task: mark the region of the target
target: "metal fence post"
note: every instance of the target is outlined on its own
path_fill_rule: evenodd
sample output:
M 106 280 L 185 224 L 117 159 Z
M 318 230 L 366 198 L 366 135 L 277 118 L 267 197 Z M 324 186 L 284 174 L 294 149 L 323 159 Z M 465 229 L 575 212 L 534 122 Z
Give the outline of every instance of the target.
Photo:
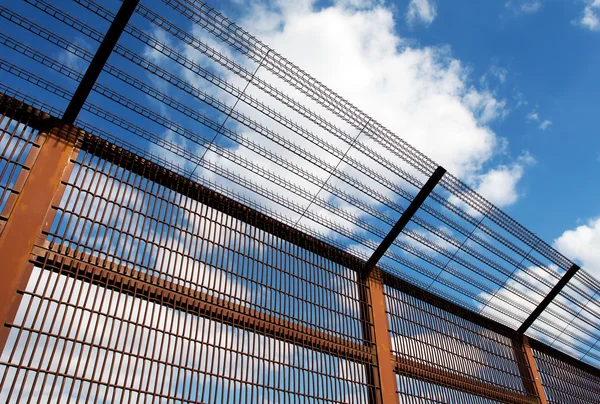
M 528 394 L 535 396 L 541 404 L 546 404 L 548 403 L 543 386 L 542 385 L 539 372 L 529 343 L 528 337 L 524 335 L 521 335 L 513 339 L 513 347 L 524 387 Z
M 23 187 L 16 200 L 10 216 L 0 237 L 0 353 L 4 349 L 9 333 L 6 323 L 12 322 L 17 312 L 20 300 L 17 290 L 22 289 L 27 285 L 32 266 L 29 262 L 30 253 L 34 244 L 41 236 L 41 230 L 46 224 L 47 214 L 74 149 L 75 138 L 69 127 L 51 129 L 38 135 L 38 140 L 41 146 Z
M 373 395 L 375 403 L 392 404 L 398 404 L 396 375 L 393 368 L 391 352 L 391 342 L 389 330 L 389 323 L 386 310 L 386 304 L 381 273 L 379 269 L 375 268 L 370 273 L 367 279 L 361 279 L 361 299 L 363 303 L 361 307 L 361 313 L 364 324 L 363 329 L 364 337 L 374 348 L 376 360 L 367 371 L 368 380 L 370 384 L 380 388 L 380 396 Z

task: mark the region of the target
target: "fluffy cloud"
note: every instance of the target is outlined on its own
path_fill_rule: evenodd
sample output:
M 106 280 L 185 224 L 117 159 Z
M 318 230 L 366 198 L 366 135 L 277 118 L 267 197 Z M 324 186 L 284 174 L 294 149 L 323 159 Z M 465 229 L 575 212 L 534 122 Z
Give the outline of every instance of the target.
M 540 123 L 539 127 L 541 128 L 539 129 L 545 130 L 552 125 L 552 121 L 548 120 L 544 120 L 544 121 Z
M 485 174 L 479 177 L 479 182 L 476 191 L 497 206 L 501 207 L 510 205 L 516 202 L 519 196 L 517 189 L 518 182 L 522 177 L 527 166 L 535 163 L 535 161 L 529 154 L 525 154 L 511 165 L 501 165 L 489 171 Z
M 535 111 L 531 111 L 527 116 L 527 120 L 530 121 L 539 121 L 539 114 Z
M 291 12 L 287 7 L 266 10 L 254 8 L 241 24 L 252 32 L 259 32 L 261 40 L 282 52 L 291 61 L 301 61 L 301 67 L 365 111 L 410 143 L 433 158 L 459 177 L 470 178 L 481 173 L 483 164 L 490 160 L 504 143 L 487 125 L 505 113 L 504 101 L 496 99 L 493 93 L 475 88 L 469 76 L 469 70 L 453 57 L 447 47 L 412 48 L 405 46 L 405 40 L 397 36 L 392 11 L 378 6 L 362 10 L 350 9 L 338 5 L 316 11 L 309 7 Z M 272 25 L 263 18 L 267 12 L 281 23 Z M 312 109 L 315 104 L 309 101 Z
M 499 186 L 507 184 L 506 197 L 498 203 L 504 205 L 516 201 L 518 194 L 513 187 L 522 176 L 525 165 L 520 162 L 498 166 L 487 173 L 482 167 L 494 167 L 492 158 L 506 149 L 506 140 L 497 136 L 488 125 L 506 114 L 505 101 L 497 99 L 493 91 L 477 88 L 470 78 L 470 70 L 452 56 L 448 47 L 410 48 L 404 39 L 397 35 L 392 11 L 375 2 L 335 2 L 328 7 L 316 7 L 311 1 L 285 2 L 254 3 L 240 19 L 243 26 L 293 61 L 300 61 L 302 68 L 348 99 L 474 187 L 492 182 Z M 235 124 L 235 130 L 253 142 L 261 145 L 295 165 L 305 168 L 324 181 L 329 174 L 316 167 L 306 167 L 307 162 L 284 147 L 239 124 Z M 357 131 L 264 69 L 256 75 L 286 92 L 354 137 Z M 317 192 L 320 188 L 283 169 L 276 164 L 242 147 L 230 146 L 232 151 L 295 184 L 299 184 L 309 193 Z M 207 158 L 267 189 L 274 189 L 285 198 L 306 206 L 307 202 L 282 187 L 278 188 L 272 181 L 254 175 L 209 151 Z M 320 149 L 286 128 L 276 127 L 275 132 L 334 167 L 338 161 L 328 152 Z M 379 165 L 377 160 L 350 149 L 348 155 L 393 182 L 402 184 L 401 180 Z M 228 53 L 225 45 L 210 41 L 210 35 L 195 26 L 192 33 L 250 70 L 257 68 L 240 55 Z M 387 197 L 395 197 L 390 191 L 346 164 L 341 164 L 338 170 L 350 175 Z M 301 117 L 300 125 L 341 150 L 346 150 L 348 145 Z M 299 117 L 280 105 L 274 105 L 270 97 L 250 85 L 246 93 L 296 121 Z M 235 110 L 267 127 L 273 128 L 273 120 L 240 102 Z M 364 135 L 356 142 L 367 146 L 396 163 L 398 158 Z M 195 86 L 210 91 L 203 80 L 182 70 L 181 74 Z M 361 195 L 333 177 L 330 182 L 359 198 L 371 199 L 369 193 Z M 224 78 L 239 88 L 246 84 L 231 73 L 217 68 Z M 200 63 L 207 61 L 187 46 L 177 49 Z M 333 220 L 331 213 L 319 208 L 315 202 L 309 210 Z M 323 190 L 318 197 L 331 201 L 332 197 Z M 233 101 L 223 94 L 215 91 L 215 95 Z M 348 211 L 350 206 L 340 206 Z
M 411 0 L 409 4 L 406 18 L 408 22 L 412 24 L 416 22 L 420 22 L 427 25 L 431 24 L 437 15 L 437 11 L 435 3 L 431 0 Z
M 586 5 L 580 18 L 577 22 L 580 26 L 593 31 L 600 31 L 600 0 L 588 0 L 587 5 Z
M 572 259 L 576 259 L 581 261 L 583 267 L 587 271 L 593 274 L 600 279 L 600 217 L 588 221 L 586 224 L 579 226 L 572 230 L 567 230 L 558 238 L 554 241 L 554 247 L 566 256 Z
M 501 164 L 490 170 L 485 173 L 477 175 L 470 181 L 476 191 L 493 204 L 501 208 L 514 204 L 520 196 L 518 189 L 518 185 L 524 174 L 527 167 L 535 164 L 535 160 L 529 153 L 525 153 L 510 164 Z M 450 201 L 465 209 L 471 214 L 475 216 L 480 216 L 482 214 L 463 202 L 456 196 L 451 195 Z

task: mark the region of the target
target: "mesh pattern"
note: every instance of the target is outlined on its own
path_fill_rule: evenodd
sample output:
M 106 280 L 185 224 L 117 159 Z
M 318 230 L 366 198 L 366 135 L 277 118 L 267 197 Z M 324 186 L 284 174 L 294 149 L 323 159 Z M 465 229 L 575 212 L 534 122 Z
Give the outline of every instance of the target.
M 577 403 L 586 404 L 597 403 L 600 399 L 600 376 L 597 371 L 595 373 L 591 373 L 579 367 L 574 366 L 548 353 L 533 349 L 533 353 L 540 375 L 541 380 L 549 403 Z
M 23 186 L 39 146 L 36 142 L 38 132 L 20 121 L 2 115 L 0 118 L 0 219 L 7 219 L 14 204 L 17 196 Z
M 386 286 L 385 290 L 387 306 L 389 311 L 390 330 L 392 341 L 392 353 L 401 360 L 408 359 L 418 364 L 424 364 L 433 372 L 457 376 L 475 382 L 484 382 L 493 386 L 501 387 L 514 392 L 525 393 L 516 357 L 511 339 L 400 291 L 390 286 Z
M 362 342 L 362 328 L 359 309 L 360 304 L 355 272 L 350 269 L 248 224 L 228 214 L 224 202 L 206 197 L 202 203 L 192 198 L 194 186 L 184 181 L 169 187 L 128 170 L 134 162 L 126 163 L 118 157 L 112 159 L 122 165 L 96 157 L 97 149 L 80 152 L 73 164 L 71 176 L 64 184 L 64 194 L 56 209 L 55 219 L 49 231 L 49 238 L 54 250 L 60 246 L 120 265 L 191 290 L 214 296 L 262 311 L 357 343 Z
M 306 400 L 331 403 L 368 401 L 364 366 L 290 343 L 256 334 L 244 328 L 234 327 L 203 317 L 189 309 L 174 307 L 145 291 L 123 293 L 127 285 L 110 285 L 94 279 L 74 279 L 75 274 L 85 271 L 79 263 L 75 268 L 45 261 L 34 268 L 15 321 L 0 365 L 0 402 L 154 402 L 167 400 L 174 403 L 219 402 L 297 402 Z
M 500 402 L 453 389 L 435 384 L 416 379 L 401 375 L 397 375 L 398 391 L 397 391 L 400 404 L 452 403 L 479 404 L 494 404 Z

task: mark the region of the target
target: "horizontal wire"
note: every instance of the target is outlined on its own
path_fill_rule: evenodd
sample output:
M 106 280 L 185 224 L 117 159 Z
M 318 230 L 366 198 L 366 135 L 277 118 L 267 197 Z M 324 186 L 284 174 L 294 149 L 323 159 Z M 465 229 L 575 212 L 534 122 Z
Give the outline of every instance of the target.
M 265 68 L 357 128 L 362 127 L 370 118 L 369 116 L 273 50 L 258 40 L 249 33 L 208 6 L 205 2 L 196 0 L 162 0 L 168 5 L 191 20 L 221 41 L 228 44 L 245 56 L 253 60 L 259 60 L 268 53 Z M 538 244 L 535 250 L 565 270 L 573 264 L 569 260 L 538 237 L 452 175 L 445 175 L 441 183 L 456 196 L 481 213 L 490 210 L 490 219 L 522 241 L 530 247 Z M 371 136 L 388 150 L 396 152 L 398 156 L 429 176 L 438 165 L 404 141 L 392 132 L 373 120 L 367 127 L 364 134 L 371 135 L 378 133 L 379 137 Z M 419 161 L 415 162 L 416 155 Z
M 280 204 L 297 213 L 299 213 L 301 208 L 297 205 L 275 194 L 269 194 L 269 191 L 265 189 L 258 189 L 254 188 L 252 182 L 242 178 L 226 170 L 219 170 L 219 168 L 214 166 L 208 166 L 211 168 L 221 176 L 252 190 L 256 193 L 275 201 Z M 329 228 L 334 231 L 364 245 L 370 246 L 372 248 L 376 248 L 376 244 L 369 240 L 358 238 L 346 229 L 333 222 L 311 212 L 309 218 L 319 224 Z M 423 259 L 426 255 L 419 251 L 416 251 L 417 256 Z M 391 258 L 396 261 L 395 256 L 391 253 Z M 505 303 L 512 304 L 508 299 Z M 416 253 L 414 249 L 408 252 Z M 492 290 L 488 289 L 489 294 Z M 433 259 L 432 263 L 436 263 Z M 438 266 L 442 264 L 439 262 Z
M 594 285 L 594 283 L 592 283 L 597 281 L 592 277 L 589 278 L 591 279 L 585 278 L 585 281 L 590 283 L 590 284 Z M 68 71 L 64 71 L 63 74 L 68 75 L 72 75 L 72 73 L 67 70 Z M 53 91 L 51 86 L 48 86 L 44 84 L 46 86 L 45 88 L 50 91 Z M 41 82 L 37 82 L 36 85 L 40 85 Z M 52 68 L 54 68 L 51 66 L 46 66 Z M 17 71 L 13 70 L 13 73 Z M 19 75 L 20 75 L 20 73 L 16 74 Z M 588 276 L 587 274 L 584 275 Z M 81 28 L 84 29 L 86 28 Z
M 169 33 L 210 57 L 214 60 L 241 77 L 246 77 L 248 72 L 240 73 L 243 69 L 230 60 L 207 45 L 194 38 L 190 35 L 152 11 L 140 5 L 137 11 L 152 22 Z M 473 224 L 477 223 L 479 219 L 473 217 L 460 208 L 454 205 L 444 198 L 433 192 L 432 199 L 459 216 Z M 483 225 L 480 229 L 487 234 L 498 240 L 504 245 L 521 255 L 526 257 L 527 253 L 499 234 L 487 226 Z M 524 266 L 523 271 L 536 280 L 548 286 L 553 284 L 545 277 L 537 274 Z M 537 260 L 536 264 L 549 275 L 557 279 L 561 278 L 556 272 Z M 267 86 L 258 86 L 262 83 L 258 77 L 252 83 L 263 90 Z M 424 204 L 423 209 L 435 217 L 436 215 L 428 205 Z M 274 97 L 278 100 L 290 99 L 286 96 L 280 96 L 280 91 L 278 96 Z M 357 149 L 361 150 L 361 145 L 357 145 Z M 83 2 L 83 0 L 75 0 L 79 2 Z M 379 158 L 373 158 L 376 162 Z M 93 2 L 87 1 L 84 3 L 91 3 Z
M 256 188 L 252 182 L 240 177 L 225 169 L 221 169 L 207 161 L 207 168 L 211 169 L 223 177 L 228 179 L 237 184 L 245 187 L 268 199 L 275 201 L 285 207 L 298 213 L 302 210 L 300 206 L 290 201 L 275 194 L 271 194 L 267 189 Z M 336 223 L 329 220 L 320 215 L 311 212 L 306 216 L 311 220 L 340 234 L 364 245 L 371 248 L 376 248 L 377 244 L 367 239 L 357 236 L 351 232 Z M 414 268 L 415 266 L 410 264 L 408 260 L 400 259 L 402 264 Z M 512 313 L 506 312 L 503 308 L 498 308 L 499 311 L 510 317 Z M 397 256 L 393 254 L 389 257 L 395 261 L 399 260 Z M 455 285 L 444 279 L 446 285 L 450 287 Z M 331 242 L 331 238 L 327 238 L 327 242 Z M 420 251 L 418 256 L 424 256 Z M 475 299 L 479 296 L 472 295 Z M 1 63 L 0 67 L 5 67 Z M 303 230 L 308 230 L 305 226 Z M 274 213 L 271 209 L 270 214 Z M 85 109 L 88 109 L 86 105 Z

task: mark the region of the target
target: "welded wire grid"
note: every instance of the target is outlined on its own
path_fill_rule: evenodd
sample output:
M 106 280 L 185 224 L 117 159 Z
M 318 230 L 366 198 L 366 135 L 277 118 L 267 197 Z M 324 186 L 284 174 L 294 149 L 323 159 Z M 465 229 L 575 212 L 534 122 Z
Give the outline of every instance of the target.
M 437 165 L 373 119 L 213 9 L 199 1 L 167 0 L 150 4 L 142 1 L 113 52 L 76 124 L 98 135 L 99 127 L 181 167 L 184 172 L 241 201 L 364 258 L 374 250 Z M 464 185 L 448 173 L 383 259 L 382 268 L 463 306 L 517 328 L 573 263 Z M 0 8 L 0 15 L 6 23 L 0 41 L 10 51 L 0 63 L 2 88 L 45 95 L 59 112 L 63 110 L 121 2 L 99 3 L 91 1 L 55 2 L 27 0 L 25 4 Z M 597 333 L 600 304 L 594 295 L 599 283 L 582 269 L 583 285 L 576 290 L 567 289 L 534 326 L 534 330 L 543 334 L 559 333 L 564 350 L 577 350 L 579 334 Z M 594 319 L 593 326 L 573 321 L 582 312 Z M 571 323 L 564 331 L 560 324 Z
M 386 285 L 384 290 L 387 304 L 393 355 L 401 362 L 407 359 L 416 366 L 424 364 L 434 373 L 459 375 L 461 379 L 476 382 L 483 382 L 491 386 L 497 386 L 507 391 L 527 395 L 519 368 L 518 358 L 515 353 L 513 341 L 508 337 L 464 319 L 401 291 L 392 286 Z
M 550 305 L 547 309 L 562 313 L 564 320 L 557 322 L 548 321 L 548 315 L 544 312 L 533 325 L 529 333 L 533 337 L 596 367 L 600 367 L 600 329 L 597 316 L 598 314 L 597 303 L 599 299 L 600 283 L 584 271 L 579 271 Z M 565 306 L 575 309 L 575 313 L 565 310 Z M 572 300 L 577 300 L 581 303 L 576 306 Z
M 368 389 L 364 364 L 372 362 L 371 352 L 362 345 L 362 329 L 355 272 L 296 246 L 162 186 L 127 169 L 98 158 L 99 150 L 82 151 L 77 156 L 49 233 L 49 249 L 85 253 L 88 261 L 101 261 L 107 269 L 117 265 L 135 270 L 133 277 L 153 285 L 166 281 L 202 302 L 216 296 L 218 304 L 248 315 L 246 308 L 258 310 L 255 319 L 270 319 L 272 328 L 281 335 L 287 327 L 314 336 L 313 341 L 302 345 L 292 337 L 275 339 L 254 333 L 251 325 L 232 327 L 217 324 L 217 310 L 204 321 L 179 308 L 161 307 L 162 300 L 144 292 L 124 293 L 122 285 L 113 292 L 101 291 L 111 285 L 96 281 L 93 287 L 80 280 L 68 280 L 68 275 L 77 277 L 77 270 L 65 271 L 61 265 L 36 267 L 11 332 L 11 345 L 3 352 L 4 377 L 0 390 L 8 400 L 43 396 L 48 399 L 69 398 L 98 399 L 135 402 L 139 399 L 168 398 L 180 402 L 203 402 L 270 400 L 297 402 L 315 399 L 321 402 L 362 402 L 375 392 Z M 147 374 L 150 380 L 168 379 L 162 387 L 141 383 L 141 374 Z M 86 357 L 99 359 L 80 368 L 80 353 L 87 350 Z M 60 349 L 47 349 L 47 338 L 57 345 L 66 344 Z M 60 379 L 41 379 L 33 369 Z M 64 317 L 50 314 L 56 304 Z M 158 343 L 145 345 L 148 335 Z M 114 160 L 123 163 L 123 156 L 113 156 Z
M 8 219 L 18 195 L 25 183 L 29 171 L 36 154 L 39 149 L 39 145 L 36 141 L 38 132 L 14 119 L 3 114 L 0 117 L 0 233 L 2 229 L 2 223 Z
M 147 173 L 143 176 L 130 171 L 140 162 L 130 161 L 125 164 L 121 155 L 112 157 L 119 165 L 96 156 L 103 151 L 96 145 L 89 150 L 81 150 L 74 161 L 70 178 L 66 181 L 62 200 L 56 208 L 56 217 L 48 233 L 51 250 L 62 246 L 164 279 L 186 288 L 211 294 L 315 328 L 358 343 L 362 343 L 362 332 L 359 309 L 360 304 L 355 271 L 277 237 L 282 229 L 273 229 L 268 233 L 247 223 L 250 217 L 243 221 L 226 214 L 230 208 L 223 202 L 218 210 L 206 205 L 214 205 L 209 196 L 198 202 L 187 195 L 193 194 L 194 184 L 181 182 L 169 188 L 156 182 Z
M 477 404 L 495 404 L 502 402 L 474 395 L 461 391 L 431 383 L 421 380 L 402 375 L 397 375 L 398 393 L 399 404 L 415 404 L 438 403 L 454 403 Z
M 541 380 L 549 403 L 563 403 L 590 404 L 598 402 L 600 395 L 600 377 L 598 373 L 592 374 L 559 359 L 547 353 L 534 349 L 533 353 L 540 375 Z
M 148 288 L 129 288 L 127 283 L 109 285 L 92 279 L 78 278 L 82 264 L 67 267 L 61 264 L 43 262 L 34 268 L 20 305 L 0 366 L 0 401 L 5 402 L 117 402 L 129 403 L 164 401 L 177 403 L 216 402 L 364 402 L 368 400 L 363 368 L 355 363 L 296 345 L 290 341 L 269 338 L 244 328 L 229 326 L 209 317 L 200 317 L 191 308 L 172 307 L 161 298 L 151 295 Z

